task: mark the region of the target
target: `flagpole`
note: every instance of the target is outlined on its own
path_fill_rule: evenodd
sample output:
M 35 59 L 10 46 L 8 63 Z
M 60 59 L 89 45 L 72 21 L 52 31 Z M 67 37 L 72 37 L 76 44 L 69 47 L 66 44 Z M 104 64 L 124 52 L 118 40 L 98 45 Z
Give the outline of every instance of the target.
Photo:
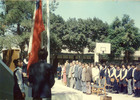
M 28 50 L 28 55 L 31 51 L 32 45 L 33 35 L 33 31 L 35 18 L 36 6 L 35 7 L 33 17 L 33 21 L 31 31 L 30 37 Z
M 47 27 L 46 25 L 47 33 L 47 50 L 48 52 L 47 63 L 50 63 L 50 29 L 49 31 L 50 25 L 49 12 L 49 0 L 47 0 L 46 4 L 47 8 L 46 6 L 47 10 Z

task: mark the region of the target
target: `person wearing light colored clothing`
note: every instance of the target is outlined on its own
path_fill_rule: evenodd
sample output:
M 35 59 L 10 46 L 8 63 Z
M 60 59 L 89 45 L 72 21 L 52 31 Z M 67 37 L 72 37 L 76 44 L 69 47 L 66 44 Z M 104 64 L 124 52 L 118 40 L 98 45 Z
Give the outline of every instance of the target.
M 120 80 L 122 85 L 122 89 L 124 93 L 127 93 L 127 82 L 126 81 L 127 71 L 126 67 L 123 63 L 121 71 Z
M 91 94 L 91 84 L 92 72 L 90 71 L 92 71 L 90 66 L 88 64 L 84 65 L 87 67 L 86 76 L 86 88 L 87 86 L 86 92 L 87 94 Z
M 115 80 L 116 69 L 115 69 L 113 64 L 110 64 L 110 76 L 109 77 L 111 82 L 111 86 L 114 87 L 113 84 L 114 86 L 114 81 L 111 80 Z
M 99 69 L 97 65 L 96 66 L 92 68 L 92 79 L 94 83 L 98 84 L 99 78 Z
M 72 68 L 71 73 L 72 71 L 71 83 L 71 87 L 74 88 L 75 86 L 75 65 L 76 67 L 75 62 L 74 60 L 72 63 Z
M 70 81 L 68 77 L 70 66 L 68 59 L 65 64 L 66 68 L 66 74 L 67 86 L 70 87 Z
M 118 65 L 116 65 L 116 70 L 114 83 L 114 87 L 112 88 L 117 92 L 115 93 L 119 93 L 120 89 L 120 83 L 119 85 L 120 81 L 120 77 L 121 73 L 120 66 Z
M 79 62 L 77 60 L 76 62 L 75 68 L 74 71 L 75 69 L 74 73 L 75 85 L 75 89 L 79 90 L 78 89 L 78 74 Z
M 63 75 L 63 82 L 65 86 L 67 84 L 66 75 L 66 66 L 64 64 L 63 68 L 64 66 Z
M 85 93 L 86 93 L 86 70 L 87 72 L 86 67 L 83 63 L 82 66 L 82 92 Z
M 14 98 L 14 100 L 25 100 L 25 93 L 24 84 L 22 71 L 21 67 L 23 66 L 23 61 L 22 63 L 21 59 L 17 58 L 19 59 L 16 59 L 12 62 L 14 63 L 16 68 L 15 69 L 13 74 L 14 76 L 14 86 L 13 91 L 14 93 L 13 92 Z
M 82 91 L 82 66 L 81 62 L 79 62 L 78 75 L 78 90 Z
M 70 63 L 70 67 L 69 71 L 68 76 L 70 82 L 69 86 L 70 85 L 71 88 L 71 84 L 72 72 L 72 63 Z
M 132 80 L 133 88 L 132 86 L 133 90 L 133 94 L 135 91 L 134 87 L 135 87 L 134 77 L 134 73 L 136 69 L 136 64 L 132 64 L 133 72 L 132 70 L 132 74 L 133 82 Z

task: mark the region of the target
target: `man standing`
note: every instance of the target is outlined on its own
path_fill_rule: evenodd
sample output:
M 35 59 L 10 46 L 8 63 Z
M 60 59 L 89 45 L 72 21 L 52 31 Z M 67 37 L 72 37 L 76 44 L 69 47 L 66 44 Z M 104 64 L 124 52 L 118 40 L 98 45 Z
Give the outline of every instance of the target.
M 82 91 L 82 66 L 81 62 L 79 62 L 78 75 L 78 90 Z
M 65 64 L 66 64 L 66 74 L 67 86 L 70 87 L 70 81 L 68 77 L 70 66 L 69 61 L 68 63 L 68 59 Z
M 76 65 L 74 60 L 72 63 L 73 63 L 72 72 L 72 78 L 71 79 L 72 83 L 71 87 L 74 88 L 75 88 L 75 82 L 76 84 L 75 79 L 75 69 Z
M 76 61 L 75 70 L 74 76 L 75 80 L 75 89 L 79 90 L 78 89 L 78 73 L 79 63 L 80 62 Z
M 53 66 L 47 63 L 46 60 L 48 54 L 45 49 L 40 49 L 39 54 L 38 52 L 39 62 L 36 63 L 31 65 L 30 67 L 29 74 L 29 81 L 32 87 L 32 94 L 33 100 L 42 100 L 42 98 L 46 98 L 47 100 L 51 100 L 51 89 L 55 82 L 54 77 L 54 70 Z

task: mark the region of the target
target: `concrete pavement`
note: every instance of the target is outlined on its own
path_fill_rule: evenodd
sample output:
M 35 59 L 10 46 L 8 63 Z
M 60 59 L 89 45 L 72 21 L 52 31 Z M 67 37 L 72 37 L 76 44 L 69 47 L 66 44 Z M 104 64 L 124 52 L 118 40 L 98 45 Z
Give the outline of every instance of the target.
M 104 96 L 102 95 L 98 96 L 95 94 L 88 95 L 83 93 L 82 92 L 68 87 L 63 85 L 61 80 L 57 80 L 57 78 L 54 86 L 52 89 L 52 100 L 100 100 L 100 96 Z M 107 92 L 107 96 L 111 96 L 112 98 L 112 100 L 140 100 L 140 96 L 139 98 L 133 97 L 133 95 L 122 94 L 108 93 Z

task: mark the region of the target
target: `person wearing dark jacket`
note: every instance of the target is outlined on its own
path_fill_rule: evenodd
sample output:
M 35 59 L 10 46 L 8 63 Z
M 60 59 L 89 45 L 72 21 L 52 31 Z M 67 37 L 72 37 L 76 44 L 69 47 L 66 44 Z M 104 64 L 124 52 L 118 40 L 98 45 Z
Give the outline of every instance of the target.
M 100 71 L 100 84 L 98 85 L 103 85 L 103 84 L 105 81 L 105 65 L 102 65 L 102 69 Z
M 127 84 L 127 90 L 129 95 L 132 95 L 133 91 L 132 90 L 132 78 L 133 80 L 132 75 L 133 69 L 128 63 L 127 68 L 128 70 L 126 78 Z
M 29 74 L 29 81 L 32 87 L 32 94 L 33 100 L 42 100 L 42 98 L 46 98 L 47 100 L 51 100 L 51 89 L 55 82 L 54 77 L 54 70 L 53 66 L 47 63 L 46 60 L 48 54 L 45 49 L 40 49 L 38 54 L 39 60 L 40 61 L 36 63 L 31 65 L 30 67 Z
M 120 77 L 121 91 L 122 92 L 125 94 L 127 93 L 127 81 L 126 83 L 127 70 L 125 64 L 122 64 L 121 74 Z
M 134 77 L 135 87 L 134 86 L 135 90 L 135 95 L 136 97 L 140 97 L 140 65 L 137 65 L 136 69 L 134 73 Z
M 12 62 L 14 63 L 16 68 L 15 69 L 13 74 L 14 76 L 14 86 L 13 90 L 14 100 L 25 100 L 25 93 L 24 84 L 22 71 L 21 67 L 23 66 L 23 62 L 18 58 L 19 59 L 16 59 Z
M 114 81 L 114 85 L 113 89 L 117 92 L 115 93 L 119 93 L 120 91 L 120 83 L 119 85 L 120 81 L 120 77 L 121 73 L 120 66 L 118 65 L 115 66 L 117 67 L 116 70 Z
M 58 63 L 57 74 L 58 80 L 62 79 L 61 78 L 61 73 L 62 69 L 60 63 Z

